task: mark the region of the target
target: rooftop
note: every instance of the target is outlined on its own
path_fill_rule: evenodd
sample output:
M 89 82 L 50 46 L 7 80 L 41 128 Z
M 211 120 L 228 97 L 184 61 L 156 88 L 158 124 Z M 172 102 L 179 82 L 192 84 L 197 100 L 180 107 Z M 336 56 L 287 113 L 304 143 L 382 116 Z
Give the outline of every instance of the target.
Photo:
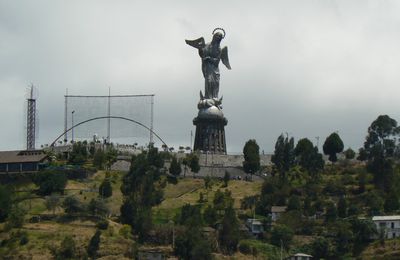
M 312 257 L 314 256 L 302 253 L 297 253 L 291 256 L 304 257 Z
M 31 150 L 33 151 L 25 150 L 21 151 L 17 150 L 18 151 L 0 151 L 0 163 L 14 163 L 35 162 L 40 162 L 44 160 L 47 156 L 43 151 L 44 150 Z
M 374 221 L 385 221 L 396 220 L 400 220 L 400 215 L 396 215 L 392 216 L 375 216 L 371 219 Z
M 258 219 L 247 219 L 247 223 L 249 224 L 256 225 L 262 225 L 262 222 Z
M 274 213 L 281 213 L 286 211 L 287 207 L 285 206 L 272 206 L 271 208 L 271 212 Z

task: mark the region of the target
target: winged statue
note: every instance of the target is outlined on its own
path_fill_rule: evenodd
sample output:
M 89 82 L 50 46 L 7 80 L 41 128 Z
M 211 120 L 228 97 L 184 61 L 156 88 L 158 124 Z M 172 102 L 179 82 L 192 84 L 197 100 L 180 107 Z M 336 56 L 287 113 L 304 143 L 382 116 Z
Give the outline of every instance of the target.
M 226 35 L 224 29 L 220 28 L 216 28 L 213 32 L 213 37 L 211 42 L 206 44 L 203 37 L 193 40 L 185 40 L 187 44 L 197 49 L 202 61 L 202 69 L 203 75 L 205 79 L 205 90 L 204 95 L 200 91 L 200 96 L 201 100 L 207 100 L 206 104 L 215 103 L 221 103 L 222 99 L 218 99 L 219 85 L 220 78 L 219 65 L 220 60 L 228 69 L 231 69 L 228 56 L 228 49 L 226 46 L 221 49 L 220 44 L 222 40 Z

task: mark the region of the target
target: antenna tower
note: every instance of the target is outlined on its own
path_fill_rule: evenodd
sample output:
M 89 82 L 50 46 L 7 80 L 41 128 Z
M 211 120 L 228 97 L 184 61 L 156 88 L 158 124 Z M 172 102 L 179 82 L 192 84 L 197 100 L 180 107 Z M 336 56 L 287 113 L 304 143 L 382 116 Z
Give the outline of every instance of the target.
M 32 84 L 31 86 L 29 99 L 28 97 L 27 102 L 27 142 L 26 147 L 27 145 L 27 150 L 35 150 L 35 139 L 36 131 L 35 133 L 36 127 L 36 100 L 33 95 L 33 90 L 34 88 Z

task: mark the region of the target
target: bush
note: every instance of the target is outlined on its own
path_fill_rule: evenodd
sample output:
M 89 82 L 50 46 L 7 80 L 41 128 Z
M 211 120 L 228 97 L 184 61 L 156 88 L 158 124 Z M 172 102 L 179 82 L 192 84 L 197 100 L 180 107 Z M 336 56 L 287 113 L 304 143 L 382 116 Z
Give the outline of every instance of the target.
M 344 175 L 341 177 L 341 181 L 343 185 L 355 185 L 356 183 L 356 182 L 352 176 L 350 175 L 346 175 L 348 174 Z
M 29 240 L 28 236 L 26 232 L 21 232 L 20 237 L 19 243 L 20 245 L 24 245 L 28 243 L 29 241 Z
M 88 208 L 89 212 L 94 215 L 99 216 L 105 216 L 109 213 L 109 209 L 104 201 L 100 199 L 92 199 L 89 203 Z
M 83 205 L 81 203 L 75 196 L 69 196 L 65 198 L 62 204 L 62 206 L 67 214 L 78 213 L 84 211 Z
M 132 229 L 130 225 L 125 224 L 121 229 L 120 227 L 119 234 L 126 239 L 128 239 L 132 238 Z
M 244 254 L 249 254 L 253 251 L 252 250 L 249 244 L 241 242 L 239 245 L 239 251 Z
M 23 226 L 25 214 L 26 214 L 26 211 L 16 206 L 17 207 L 13 207 L 10 212 L 7 219 L 7 228 L 19 228 Z
M 72 238 L 72 237 L 68 235 L 62 240 L 60 248 L 57 254 L 57 259 L 74 258 L 76 253 L 76 247 L 75 242 Z
M 7 186 L 0 185 L 0 222 L 4 221 L 7 217 L 11 209 L 12 203 L 11 196 L 11 192 Z
M 272 229 L 271 236 L 271 244 L 280 247 L 282 242 L 282 246 L 287 249 L 289 248 L 293 238 L 294 234 L 293 230 L 292 230 L 288 227 L 284 225 L 277 225 Z
M 112 188 L 110 179 L 107 175 L 101 184 L 99 188 L 99 196 L 101 196 L 103 198 L 108 198 L 112 196 Z
M 108 228 L 109 224 L 108 220 L 104 219 L 100 220 L 98 223 L 97 221 L 96 227 L 101 230 L 106 230 Z

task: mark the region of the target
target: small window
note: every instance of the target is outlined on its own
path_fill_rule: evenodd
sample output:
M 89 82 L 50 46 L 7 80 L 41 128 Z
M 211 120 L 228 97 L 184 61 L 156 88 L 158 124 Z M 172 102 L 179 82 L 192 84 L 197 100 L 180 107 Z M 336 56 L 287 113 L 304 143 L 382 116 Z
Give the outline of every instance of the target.
M 392 238 L 396 238 L 396 233 L 392 233 Z
M 391 227 L 393 230 L 394 226 L 394 222 L 391 222 Z

